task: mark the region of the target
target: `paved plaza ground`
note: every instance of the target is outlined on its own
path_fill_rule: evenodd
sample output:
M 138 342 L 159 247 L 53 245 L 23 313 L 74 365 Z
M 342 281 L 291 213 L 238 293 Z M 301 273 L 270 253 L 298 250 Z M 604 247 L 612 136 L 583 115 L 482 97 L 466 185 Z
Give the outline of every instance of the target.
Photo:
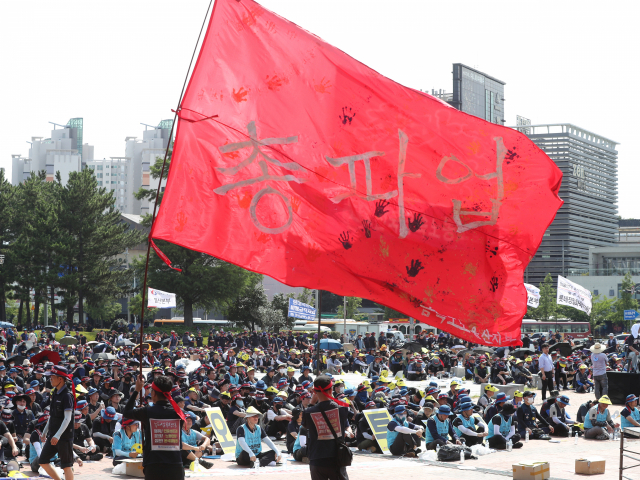
M 499 452 L 480 457 L 478 460 L 467 460 L 464 464 L 428 462 L 417 459 L 399 459 L 382 455 L 360 454 L 355 455 L 353 465 L 348 469 L 349 479 L 354 480 L 449 478 L 458 480 L 485 479 L 512 477 L 511 465 L 521 462 L 544 461 L 550 462 L 551 478 L 568 480 L 583 477 L 574 473 L 574 465 L 577 458 L 596 456 L 606 459 L 606 473 L 593 478 L 617 479 L 620 454 L 620 442 L 587 440 L 579 438 L 576 446 L 573 438 L 560 439 L 560 443 L 532 440 L 521 449 L 510 452 Z M 253 469 L 238 467 L 234 462 L 225 462 L 215 459 L 213 468 L 203 473 L 186 472 L 188 478 L 259 476 L 267 480 L 282 480 L 286 478 L 309 478 L 309 466 L 288 460 L 284 466 Z M 105 459 L 100 462 L 88 462 L 82 467 L 75 467 L 77 478 L 88 480 L 103 480 L 107 478 L 133 478 L 112 474 L 111 459 Z M 591 398 L 593 394 L 579 394 L 569 391 L 564 393 L 570 397 L 571 404 L 567 409 L 573 419 L 580 404 Z M 629 444 L 635 452 L 640 452 L 640 440 L 628 440 Z M 640 479 L 640 468 L 626 472 L 629 478 Z M 613 412 L 623 410 L 621 404 L 610 407 Z M 23 471 L 26 475 L 33 476 L 26 464 Z M 541 405 L 541 394 L 537 394 L 536 407 Z M 625 465 L 638 463 L 626 458 Z M 347 380 L 355 380 L 350 375 Z M 448 381 L 442 380 L 444 386 Z

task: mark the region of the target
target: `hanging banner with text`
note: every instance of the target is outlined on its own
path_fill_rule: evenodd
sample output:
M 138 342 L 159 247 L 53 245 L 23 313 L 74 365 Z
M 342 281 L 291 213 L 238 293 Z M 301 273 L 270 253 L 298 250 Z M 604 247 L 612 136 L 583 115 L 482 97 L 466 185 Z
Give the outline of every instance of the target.
M 231 453 L 235 453 L 235 442 L 229 429 L 223 413 L 219 407 L 215 407 L 204 410 L 208 417 L 212 426 L 221 448 L 225 454 Z
M 309 305 L 301 302 L 297 300 L 290 298 L 289 300 L 288 313 L 288 317 L 296 318 L 309 321 L 313 321 L 316 320 L 316 309 Z
M 176 296 L 174 293 L 170 293 L 162 291 L 156 289 L 148 288 L 148 308 L 176 308 Z
M 592 306 L 592 296 L 590 291 L 583 287 L 559 275 L 558 277 L 557 294 L 557 304 L 569 306 L 580 310 L 588 314 L 590 314 Z
M 371 429 L 380 448 L 385 455 L 391 455 L 387 441 L 387 426 L 392 419 L 387 409 L 382 408 L 380 409 L 365 410 L 363 413 Z
M 536 308 L 539 306 L 540 296 L 540 289 L 532 285 L 524 283 L 524 285 L 527 291 L 527 297 L 528 295 L 527 304 L 528 307 Z

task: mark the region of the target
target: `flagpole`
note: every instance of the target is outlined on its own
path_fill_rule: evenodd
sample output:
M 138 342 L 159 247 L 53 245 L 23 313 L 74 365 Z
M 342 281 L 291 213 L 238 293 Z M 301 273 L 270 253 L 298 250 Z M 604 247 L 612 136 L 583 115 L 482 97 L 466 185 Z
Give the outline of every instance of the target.
M 316 375 L 320 375 L 321 371 L 320 370 L 320 355 L 321 325 L 321 321 L 322 299 L 322 291 L 318 289 L 318 300 L 317 304 L 318 312 L 318 340 L 316 356 Z
M 161 186 L 164 175 L 169 149 L 170 148 L 177 117 L 193 62 L 196 54 L 197 48 L 213 2 L 213 0 L 210 0 L 192 55 L 190 63 L 186 73 L 179 99 L 175 112 L 166 148 L 154 203 L 151 226 L 148 238 L 148 242 L 143 285 L 140 322 L 140 350 L 139 354 L 140 370 L 140 375 L 142 375 L 142 348 L 144 333 L 144 316 L 147 288 L 148 270 L 152 238 L 153 224 L 155 220 L 158 203 L 158 198 L 161 191 Z

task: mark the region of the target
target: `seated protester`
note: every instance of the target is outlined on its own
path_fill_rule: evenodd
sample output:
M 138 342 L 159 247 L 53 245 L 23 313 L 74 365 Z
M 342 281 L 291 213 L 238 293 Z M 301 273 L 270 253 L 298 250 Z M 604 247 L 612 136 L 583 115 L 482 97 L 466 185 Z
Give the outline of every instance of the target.
M 270 407 L 268 402 L 266 400 L 264 392 L 258 390 L 248 406 L 256 408 L 262 415 L 266 414 Z
M 229 410 L 226 419 L 228 428 L 232 432 L 242 423 L 245 413 L 244 402 L 242 398 L 239 394 L 235 394 L 232 398 Z
M 514 383 L 519 384 L 527 385 L 531 383 L 533 377 L 531 373 L 524 365 L 524 361 L 521 359 L 517 359 L 515 364 L 514 371 Z
M 298 378 L 298 382 L 301 384 L 305 381 L 313 382 L 311 381 L 313 381 L 310 375 L 311 371 L 311 367 L 308 365 L 304 365 L 301 370 L 301 374 Z
M 404 405 L 399 405 L 394 408 L 394 412 L 391 420 L 387 426 L 387 444 L 392 455 L 397 456 L 416 457 L 421 451 L 420 446 L 422 437 L 424 432 L 424 428 L 407 421 L 406 408 Z
M 575 376 L 574 381 L 576 387 L 575 389 L 576 393 L 589 393 L 594 387 L 594 383 L 589 379 L 588 375 L 589 371 L 587 365 L 581 364 L 578 371 Z
M 382 453 L 378 446 L 377 442 L 365 415 L 360 415 L 357 423 L 356 440 L 358 450 L 367 450 L 373 453 Z M 373 409 L 377 408 L 375 402 L 371 401 L 365 404 L 365 409 Z
M 24 393 L 30 398 L 31 402 L 29 407 L 35 417 L 42 413 L 43 409 L 38 401 L 38 396 L 40 396 L 40 403 L 43 403 L 42 398 L 40 394 L 36 392 L 36 390 L 32 388 L 28 388 Z
M 444 365 L 441 359 L 437 357 L 435 357 L 430 361 L 428 366 L 427 368 L 427 372 L 429 375 L 436 376 L 439 372 L 443 372 L 444 370 Z
M 492 383 L 496 383 L 498 384 L 505 385 L 514 381 L 510 374 L 509 370 L 503 361 L 497 361 L 492 368 Z
M 606 440 L 610 439 L 610 434 L 613 434 L 615 428 L 618 428 L 620 425 L 612 421 L 608 407 L 608 406 L 612 404 L 608 396 L 604 395 L 598 400 L 598 404 L 592 407 L 587 414 L 585 418 L 584 425 L 585 438 L 589 439 Z
M 425 442 L 427 450 L 435 450 L 438 445 L 442 446 L 446 444 L 454 442 L 459 446 L 461 443 L 456 433 L 453 429 L 449 416 L 451 415 L 451 410 L 450 405 L 446 404 L 440 406 L 436 412 L 436 414 L 429 419 L 426 424 L 425 438 Z
M 90 430 L 84 422 L 84 418 L 81 411 L 76 410 L 74 414 L 74 443 L 73 447 L 76 453 L 83 462 L 87 460 L 98 461 L 103 458 L 103 453 L 97 453 L 97 448 L 91 436 Z
M 422 360 L 418 359 L 408 365 L 407 372 L 407 380 L 426 380 L 426 372 Z
M 28 461 L 31 467 L 32 472 L 38 473 L 40 468 L 39 457 L 43 446 L 46 441 L 46 437 L 42 432 L 46 425 L 49 419 L 49 414 L 42 414 L 35 420 L 35 427 L 30 436 L 30 444 Z M 53 461 L 57 459 L 57 454 L 53 457 Z M 0 425 L 0 431 L 2 429 Z
M 493 402 L 492 398 L 496 392 L 500 391 L 498 388 L 490 384 L 486 384 L 484 388 L 484 392 L 482 396 L 478 400 L 477 405 L 481 407 L 483 413 Z
M 511 402 L 517 410 L 523 403 L 523 392 L 517 390 L 514 392 L 514 396 Z
M 187 393 L 187 398 L 185 401 L 185 410 L 197 412 L 204 412 L 205 408 L 209 407 L 203 403 L 200 399 L 200 394 L 196 388 L 190 387 Z
M 550 408 L 555 402 L 560 393 L 556 390 L 550 391 L 550 396 L 545 402 L 544 400 L 542 404 L 540 410 L 541 415 L 551 424 L 550 412 Z
M 13 397 L 12 402 L 15 409 L 13 412 L 13 421 L 17 437 L 22 440 L 27 432 L 29 424 L 36 418 L 30 409 L 31 399 L 27 394 L 23 394 Z M 24 440 L 28 440 L 28 437 Z
M 630 427 L 640 427 L 640 412 L 637 407 L 638 403 L 638 397 L 632 394 L 631 394 L 626 397 L 625 403 L 625 407 L 621 413 L 621 428 Z
M 285 440 L 288 453 L 293 453 L 293 445 L 298 435 L 298 433 L 302 419 L 302 409 L 295 408 L 292 413 L 292 418 L 288 425 L 287 430 L 286 436 Z
M 242 383 L 239 375 L 237 372 L 237 368 L 236 364 L 232 364 L 229 366 L 229 370 L 225 377 L 231 384 L 232 385 L 239 385 Z
M 488 427 L 482 420 L 474 416 L 474 406 L 472 402 L 468 401 L 459 406 L 460 413 L 453 419 L 452 425 L 455 432 L 458 437 L 465 440 L 465 445 L 469 447 L 478 444 L 482 444 L 484 441 L 484 437 L 488 436 Z
M 550 438 L 547 432 L 554 432 L 554 427 L 549 424 L 546 419 L 542 417 L 533 404 L 536 394 L 532 391 L 525 391 L 523 394 L 523 403 L 517 409 L 518 432 L 522 439 L 526 437 L 527 431 L 532 439 L 549 440 Z
M 428 397 L 423 405 L 422 410 L 418 414 L 415 421 L 426 423 L 429 418 L 434 414 L 434 404 L 437 403 L 433 401 L 433 397 Z
M 584 421 L 588 412 L 597 402 L 596 400 L 588 400 L 588 401 L 580 405 L 576 417 L 576 422 L 579 423 L 584 423 Z
M 479 364 L 475 367 L 474 372 L 474 382 L 477 384 L 489 383 L 491 378 L 491 373 L 486 363 L 486 359 L 482 356 L 479 361 Z
M 357 358 L 354 359 L 353 364 L 354 371 L 361 373 L 365 373 L 369 370 L 369 366 L 366 362 L 366 355 L 363 353 L 359 353 L 357 357 Z
M 183 423 L 181 431 L 182 457 L 184 468 L 189 468 L 190 464 L 198 458 L 201 465 L 209 470 L 214 464 L 201 458 L 205 453 L 210 444 L 210 439 L 201 433 L 192 429 L 193 423 L 197 420 L 197 416 L 192 412 L 186 411 L 185 414 L 186 419 Z
M 0 426 L 0 439 L 4 452 L 5 458 L 11 458 L 13 457 L 12 453 L 13 449 L 11 441 L 19 451 L 21 451 L 23 447 L 23 443 L 17 436 L 13 419 L 13 411 L 10 409 L 3 409 L 1 415 L 2 421 L 0 422 L 4 426 Z M 12 437 L 10 442 L 9 437 Z
M 266 412 L 268 426 L 266 428 L 266 432 L 269 437 L 274 437 L 278 440 L 287 433 L 287 428 L 292 416 L 287 411 L 283 409 L 284 403 L 284 399 L 279 396 L 274 397 L 272 407 Z
M 512 404 L 506 403 L 498 414 L 491 418 L 488 424 L 488 435 L 489 447 L 500 450 L 506 450 L 507 441 L 512 440 L 512 448 L 520 448 L 524 445 L 520 441 L 521 437 L 517 432 L 517 421 L 513 417 L 515 410 Z
M 123 419 L 121 423 L 121 429 L 113 433 L 113 445 L 112 449 L 113 453 L 113 466 L 120 464 L 124 460 L 130 458 L 136 458 L 141 455 L 133 448 L 136 444 L 142 446 L 142 440 L 140 432 L 138 430 L 138 423 L 133 419 Z
M 490 405 L 484 412 L 484 421 L 487 423 L 497 414 L 500 412 L 510 397 L 504 393 L 500 391 L 495 398 L 495 402 Z
M 259 466 L 272 466 L 281 461 L 281 456 L 280 451 L 267 435 L 267 433 L 260 427 L 259 422 L 262 416 L 255 408 L 249 407 L 246 413 L 243 425 L 239 426 L 236 432 L 237 443 L 235 452 L 236 462 L 239 466 L 246 466 L 253 468 L 256 461 L 259 461 Z M 262 441 L 272 450 L 266 452 L 262 452 Z
M 102 452 L 106 453 L 112 450 L 113 436 L 117 424 L 116 417 L 117 413 L 113 407 L 108 407 L 101 411 L 100 418 L 93 421 L 92 436 L 95 443 Z
M 300 424 L 299 431 L 292 448 L 293 452 L 293 457 L 295 461 L 298 461 L 309 464 L 309 459 L 307 453 L 307 429 Z M 302 411 L 300 417 L 300 423 L 302 420 Z
M 560 437 L 564 437 L 573 436 L 573 430 L 577 427 L 573 427 L 574 421 L 570 419 L 568 413 L 566 413 L 565 408 L 569 403 L 569 398 L 565 394 L 556 399 L 556 401 L 550 408 L 550 417 L 553 423 L 552 424 L 554 428 L 552 435 Z

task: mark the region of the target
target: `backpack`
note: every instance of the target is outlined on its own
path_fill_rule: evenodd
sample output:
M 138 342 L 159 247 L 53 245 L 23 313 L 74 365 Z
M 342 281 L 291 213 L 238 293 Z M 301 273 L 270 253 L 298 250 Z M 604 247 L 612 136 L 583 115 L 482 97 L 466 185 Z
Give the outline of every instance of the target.
M 465 459 L 477 458 L 472 455 L 470 447 L 463 446 L 447 444 L 440 447 L 437 458 L 438 461 L 460 461 L 460 453 L 463 449 L 465 453 Z

